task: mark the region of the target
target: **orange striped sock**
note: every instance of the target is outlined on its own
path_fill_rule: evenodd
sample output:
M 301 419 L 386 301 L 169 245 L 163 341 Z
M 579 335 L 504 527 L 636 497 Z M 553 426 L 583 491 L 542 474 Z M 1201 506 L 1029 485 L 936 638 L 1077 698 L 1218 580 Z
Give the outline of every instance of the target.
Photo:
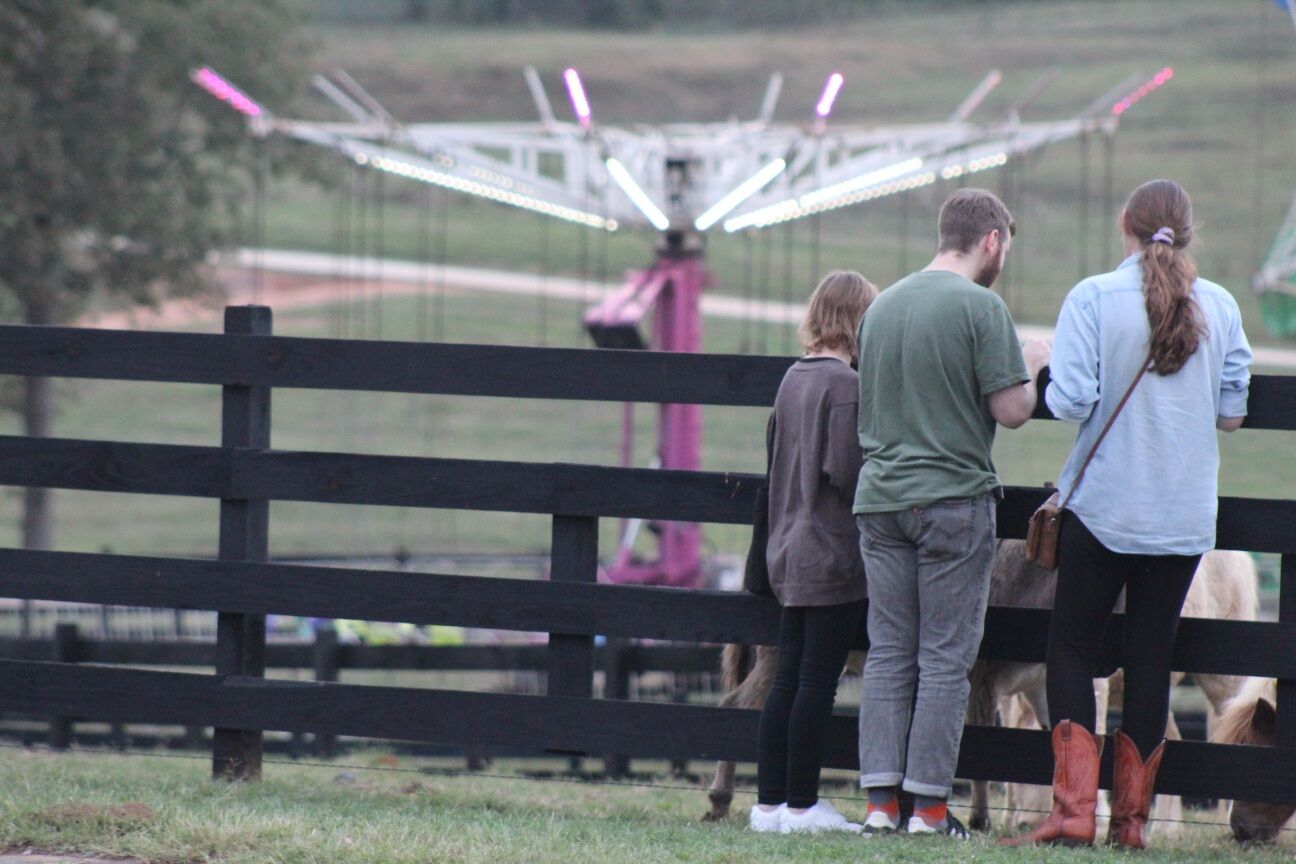
M 897 797 L 893 795 L 889 799 L 880 803 L 876 803 L 870 800 L 867 810 L 868 813 L 879 812 L 884 812 L 891 821 L 893 822 L 899 819 L 899 806 Z
M 947 802 L 942 801 L 925 807 L 916 807 L 914 813 L 918 816 L 929 826 L 935 827 L 946 821 L 948 809 Z

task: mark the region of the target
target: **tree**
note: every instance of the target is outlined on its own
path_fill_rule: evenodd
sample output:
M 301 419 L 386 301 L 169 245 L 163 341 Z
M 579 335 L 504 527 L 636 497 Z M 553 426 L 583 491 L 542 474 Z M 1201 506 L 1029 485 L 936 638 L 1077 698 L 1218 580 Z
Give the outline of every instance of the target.
M 0 314 L 12 308 L 22 322 L 39 325 L 71 322 L 92 302 L 108 304 L 154 304 L 164 297 L 205 290 L 201 265 L 209 252 L 231 241 L 247 191 L 252 149 L 242 118 L 194 87 L 187 77 L 196 66 L 211 65 L 261 97 L 280 104 L 299 87 L 302 45 L 288 0 L 6 0 L 0 4 Z M 52 409 L 49 381 L 28 378 L 22 401 L 26 434 L 48 436 Z M 50 534 L 46 491 L 30 489 L 25 500 L 23 543 L 28 548 L 47 548 Z

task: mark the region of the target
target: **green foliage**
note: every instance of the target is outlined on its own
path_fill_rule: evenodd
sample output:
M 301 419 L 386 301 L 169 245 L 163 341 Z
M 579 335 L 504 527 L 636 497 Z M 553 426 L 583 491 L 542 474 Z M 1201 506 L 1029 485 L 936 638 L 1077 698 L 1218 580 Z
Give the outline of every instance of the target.
M 206 64 L 217 68 L 262 98 L 281 100 L 296 89 L 302 63 L 296 15 L 280 0 L 15 0 L 0 7 L 0 159 L 0 313 L 22 310 L 32 323 L 71 320 L 95 294 L 117 302 L 150 303 L 167 293 L 193 292 L 204 287 L 198 267 L 209 251 L 227 242 L 247 191 L 252 149 L 241 117 L 198 90 L 187 80 L 192 69 Z

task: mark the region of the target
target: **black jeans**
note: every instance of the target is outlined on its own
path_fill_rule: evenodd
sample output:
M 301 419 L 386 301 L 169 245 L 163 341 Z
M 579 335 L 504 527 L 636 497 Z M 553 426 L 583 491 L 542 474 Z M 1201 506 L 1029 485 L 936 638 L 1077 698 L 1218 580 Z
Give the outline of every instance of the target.
M 808 808 L 817 802 L 825 735 L 843 665 L 859 631 L 866 602 L 860 601 L 841 605 L 783 608 L 780 632 L 780 657 L 772 687 L 761 714 L 759 729 L 758 802 L 764 805 L 785 803 L 794 808 Z
M 1049 636 L 1047 667 L 1047 700 L 1052 724 L 1068 719 L 1093 732 L 1095 725 L 1094 677 L 1098 676 L 1100 646 L 1105 628 L 1122 588 L 1126 591 L 1123 655 L 1125 675 L 1122 727 L 1145 758 L 1165 736 L 1172 654 L 1181 610 L 1201 555 L 1140 555 L 1115 553 L 1104 547 L 1075 514 L 1067 512 L 1063 518 L 1059 555 L 1060 564 Z

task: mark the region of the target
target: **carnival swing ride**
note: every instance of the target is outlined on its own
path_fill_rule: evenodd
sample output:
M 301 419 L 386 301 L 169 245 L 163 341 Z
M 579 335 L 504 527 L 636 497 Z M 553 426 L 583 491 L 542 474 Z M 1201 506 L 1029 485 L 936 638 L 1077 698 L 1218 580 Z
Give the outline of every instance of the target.
M 701 293 L 714 282 L 704 262 L 707 232 L 753 232 L 945 181 L 959 182 L 1055 142 L 1102 133 L 1109 142 L 1125 112 L 1174 77 L 1171 68 L 1129 78 L 1068 119 L 1025 121 L 1021 115 L 1053 77 L 1038 80 L 997 117 L 975 121 L 972 116 L 1003 78 L 997 70 L 989 73 L 943 122 L 875 126 L 829 122 L 845 76 L 831 73 L 805 123 L 775 123 L 774 115 L 784 78 L 772 75 L 755 119 L 651 126 L 598 123 L 578 72 L 570 67 L 561 74 L 575 119 L 558 118 L 536 69 L 527 67 L 524 76 L 540 118 L 536 122 L 400 123 L 351 77 L 340 71 L 313 79 L 316 88 L 350 118 L 344 122 L 303 121 L 276 116 L 213 69 L 194 70 L 192 82 L 246 117 L 254 137 L 284 136 L 333 151 L 357 166 L 606 232 L 647 228 L 656 233 L 652 265 L 626 274 L 623 285 L 585 313 L 584 325 L 598 348 L 696 352 L 701 349 Z M 687 587 L 699 584 L 702 561 L 701 526 L 690 523 L 655 523 L 656 557 L 642 561 L 632 553 L 641 525 L 633 520 L 625 526 L 617 555 L 604 574 L 610 581 Z M 700 405 L 660 405 L 655 468 L 697 471 L 701 466 L 702 421 Z M 629 465 L 633 406 L 625 406 L 621 458 Z

